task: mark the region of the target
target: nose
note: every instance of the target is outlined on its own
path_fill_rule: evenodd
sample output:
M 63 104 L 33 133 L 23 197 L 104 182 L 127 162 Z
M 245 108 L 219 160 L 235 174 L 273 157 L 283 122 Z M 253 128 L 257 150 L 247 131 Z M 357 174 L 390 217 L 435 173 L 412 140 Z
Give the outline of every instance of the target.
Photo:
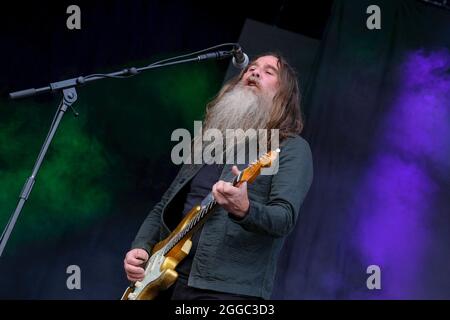
M 260 77 L 260 73 L 259 73 L 258 69 L 255 68 L 255 69 L 251 71 L 251 76 L 258 78 Z

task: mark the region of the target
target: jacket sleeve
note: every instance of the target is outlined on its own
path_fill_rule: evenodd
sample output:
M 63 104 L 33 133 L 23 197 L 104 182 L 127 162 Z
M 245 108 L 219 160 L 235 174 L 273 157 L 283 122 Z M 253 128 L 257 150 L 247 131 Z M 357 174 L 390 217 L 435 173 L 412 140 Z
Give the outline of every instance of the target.
M 170 186 L 167 190 L 163 195 L 161 199 L 153 208 L 149 213 L 144 221 L 141 226 L 133 242 L 132 241 L 131 249 L 141 248 L 147 251 L 150 255 L 153 247 L 156 243 L 160 241 L 160 231 L 162 220 L 162 212 L 167 203 L 170 199 L 178 183 L 178 178 L 181 173 L 181 169 Z
M 247 231 L 269 235 L 275 237 L 281 237 L 287 235 L 295 226 L 301 205 L 311 185 L 313 176 L 312 154 L 308 144 L 303 138 L 299 137 L 289 138 L 280 146 L 279 165 L 278 172 L 272 177 L 271 188 L 269 199 L 266 203 L 262 203 L 255 201 L 250 201 L 249 211 L 245 217 L 241 219 L 236 219 L 229 213 L 231 220 L 240 225 Z

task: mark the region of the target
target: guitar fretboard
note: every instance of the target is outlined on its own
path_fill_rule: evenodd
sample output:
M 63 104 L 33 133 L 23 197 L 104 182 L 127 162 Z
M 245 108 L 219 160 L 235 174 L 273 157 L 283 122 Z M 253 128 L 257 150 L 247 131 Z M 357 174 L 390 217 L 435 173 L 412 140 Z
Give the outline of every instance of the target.
M 179 243 L 192 229 L 201 223 L 203 223 L 208 215 L 213 212 L 213 211 L 217 205 L 216 199 L 213 199 L 208 202 L 196 215 L 176 236 L 172 237 L 170 241 L 165 245 L 163 251 L 163 255 L 165 255 Z M 240 180 L 242 176 L 242 171 L 238 176 L 234 177 L 232 183 L 234 187 Z

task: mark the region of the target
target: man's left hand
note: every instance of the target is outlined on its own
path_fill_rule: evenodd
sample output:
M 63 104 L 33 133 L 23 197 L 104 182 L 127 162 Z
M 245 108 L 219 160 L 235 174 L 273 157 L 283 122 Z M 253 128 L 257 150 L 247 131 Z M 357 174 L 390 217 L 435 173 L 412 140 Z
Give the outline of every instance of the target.
M 218 204 L 220 205 L 227 211 L 239 218 L 245 217 L 248 212 L 249 206 L 249 201 L 247 191 L 247 182 L 243 182 L 239 187 L 235 187 L 229 182 L 220 180 L 213 186 L 212 191 L 213 195 Z M 237 176 L 241 173 L 236 166 L 232 166 L 232 173 Z

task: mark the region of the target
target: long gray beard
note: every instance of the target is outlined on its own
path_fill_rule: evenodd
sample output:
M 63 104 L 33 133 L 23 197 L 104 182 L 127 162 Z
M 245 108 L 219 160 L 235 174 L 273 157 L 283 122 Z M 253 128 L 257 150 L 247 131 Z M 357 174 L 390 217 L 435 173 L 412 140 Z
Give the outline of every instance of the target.
M 247 138 L 242 135 L 236 137 L 236 140 L 226 141 L 226 130 L 229 129 L 235 130 L 240 129 L 245 132 L 249 129 L 255 129 L 258 133 L 258 129 L 266 129 L 269 120 L 272 103 L 267 97 L 257 94 L 252 90 L 241 85 L 236 85 L 233 89 L 228 92 L 211 108 L 207 121 L 203 127 L 203 140 L 202 147 L 195 149 L 198 151 L 208 149 L 209 151 L 214 149 L 222 153 L 217 155 L 225 161 L 224 156 L 232 149 L 236 155 L 238 149 L 242 147 Z M 222 133 L 223 141 L 212 141 L 205 136 L 206 132 L 211 129 L 216 129 Z M 197 136 L 194 143 L 199 143 L 200 136 Z
M 247 88 L 241 85 L 236 85 L 232 90 L 223 95 L 223 97 L 211 108 L 209 117 L 204 125 L 204 130 L 214 128 L 220 130 L 224 135 L 226 129 L 241 129 L 245 131 L 250 128 L 255 129 L 261 129 L 266 128 L 270 114 L 270 101 L 264 96 L 258 95 L 249 88 Z

